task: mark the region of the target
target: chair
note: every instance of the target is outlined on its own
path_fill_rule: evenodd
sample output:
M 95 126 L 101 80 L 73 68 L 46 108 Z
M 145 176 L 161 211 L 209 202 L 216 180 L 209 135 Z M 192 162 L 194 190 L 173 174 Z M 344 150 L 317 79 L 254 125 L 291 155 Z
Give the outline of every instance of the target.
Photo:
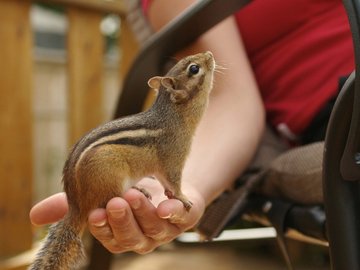
M 360 103 L 360 76 L 356 77 L 355 73 L 360 73 L 360 2 L 356 0 L 344 0 L 353 34 L 355 52 L 356 72 L 351 75 L 346 82 L 338 97 L 331 116 L 324 145 L 323 160 L 323 184 L 325 213 L 322 205 L 312 206 L 294 205 L 280 199 L 271 199 L 272 207 L 264 210 L 264 204 L 270 200 L 261 196 L 248 196 L 262 174 L 250 178 L 245 189 L 238 188 L 237 193 L 225 194 L 228 198 L 232 196 L 231 200 L 225 200 L 232 203 L 227 212 L 219 211 L 224 209 L 215 205 L 210 207 L 206 215 L 217 219 L 222 218 L 219 226 L 208 231 L 210 237 L 215 236 L 223 230 L 232 217 L 244 212 L 257 213 L 271 221 L 281 234 L 291 228 L 317 239 L 328 242 L 329 246 L 332 269 L 360 269 L 360 214 L 357 208 L 360 198 L 359 194 L 360 190 L 359 182 L 360 178 L 360 107 L 355 105 Z M 247 4 L 249 0 L 227 0 L 226 5 L 220 0 L 203 0 L 194 5 L 149 39 L 135 61 L 124 83 L 123 93 L 119 101 L 114 117 L 118 117 L 139 112 L 146 97 L 146 80 L 150 77 L 162 73 L 163 66 L 167 59 L 176 52 L 193 41 L 206 30 Z M 106 251 L 97 243 L 92 249 L 91 262 L 88 269 L 108 269 L 112 255 Z M 281 221 L 276 225 L 276 219 Z M 238 195 L 244 196 L 239 200 Z M 302 217 L 306 217 L 306 223 Z

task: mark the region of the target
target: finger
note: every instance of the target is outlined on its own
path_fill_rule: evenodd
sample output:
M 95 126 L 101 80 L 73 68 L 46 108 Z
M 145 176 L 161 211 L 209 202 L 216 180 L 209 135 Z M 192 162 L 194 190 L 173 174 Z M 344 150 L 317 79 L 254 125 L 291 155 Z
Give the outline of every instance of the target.
M 151 238 L 146 237 L 142 231 L 133 215 L 132 211 L 128 203 L 124 199 L 120 198 L 114 198 L 108 202 L 106 210 L 107 211 L 109 226 L 110 224 L 113 234 L 113 240 L 103 244 L 112 252 L 117 253 L 131 250 L 141 254 L 147 253 L 153 250 L 155 246 Z
M 146 236 L 151 238 L 157 242 L 157 244 L 166 243 L 172 240 L 182 232 L 179 229 L 179 228 L 170 223 L 166 220 L 159 217 L 156 209 L 150 201 L 142 194 L 136 190 L 130 190 L 123 196 L 127 201 L 132 209 L 134 215 L 141 229 Z
M 62 218 L 68 211 L 68 205 L 66 197 L 66 194 L 62 192 L 63 193 L 58 193 L 47 198 L 36 204 L 30 211 L 29 216 L 32 224 L 37 225 L 43 225 L 52 223 L 56 222 Z
M 114 236 L 112 229 L 108 220 L 108 214 L 106 210 L 106 209 L 101 208 L 93 210 L 90 214 L 88 218 L 89 230 L 97 240 L 98 240 L 102 243 L 105 248 L 114 253 L 120 252 L 123 250 L 121 250 L 119 245 L 115 239 Z
M 96 228 L 105 226 L 107 223 L 107 217 L 106 210 L 102 208 L 98 208 L 100 209 L 96 209 L 90 212 L 88 219 L 89 226 L 92 227 L 94 226 Z
M 111 242 L 114 238 L 112 231 L 109 224 L 107 220 L 107 214 L 105 209 L 103 209 L 99 208 L 92 211 L 89 215 L 88 220 L 89 230 L 93 235 L 96 239 L 98 239 L 102 244 Z
M 181 201 L 174 199 L 169 199 L 171 200 L 166 200 L 159 204 L 157 211 L 158 215 L 163 219 L 167 220 L 175 226 L 184 231 L 193 227 L 197 223 L 200 218 L 202 214 L 202 211 L 195 203 L 192 207 L 188 212 Z

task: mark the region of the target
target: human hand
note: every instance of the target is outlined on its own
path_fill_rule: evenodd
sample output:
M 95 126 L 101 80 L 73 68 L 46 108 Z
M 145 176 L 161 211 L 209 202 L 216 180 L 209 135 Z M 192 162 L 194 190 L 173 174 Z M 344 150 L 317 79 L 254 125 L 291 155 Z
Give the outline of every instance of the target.
M 105 209 L 96 209 L 91 212 L 88 219 L 89 228 L 91 233 L 110 251 L 114 253 L 119 253 L 127 251 L 133 251 L 142 254 L 150 252 L 160 245 L 170 242 L 179 235 L 196 224 L 202 215 L 205 207 L 204 201 L 200 195 L 190 186 L 184 187 L 184 192 L 193 203 L 191 210 L 188 213 L 181 202 L 174 199 L 168 200 L 163 194 L 163 189 L 159 182 L 149 179 L 145 179 L 140 182 L 139 186 L 146 189 L 151 193 L 154 198 L 150 202 L 142 193 L 135 189 L 131 189 L 124 194 L 123 198 L 117 197 L 110 200 Z M 62 218 L 67 213 L 67 203 L 65 193 L 59 193 L 48 198 L 33 207 L 30 213 L 30 217 L 32 222 L 37 225 L 41 225 L 54 222 Z
M 64 192 L 62 192 L 53 195 L 43 200 L 32 207 L 29 214 L 32 224 L 37 226 L 49 224 L 54 223 L 58 221 L 63 218 L 68 211 L 68 205 L 66 195 Z
M 145 179 L 139 182 L 138 186 L 146 189 L 152 196 L 152 201 L 148 200 L 142 193 L 135 189 L 131 189 L 124 194 L 123 198 L 114 198 L 108 202 L 106 209 L 96 209 L 90 213 L 88 221 L 91 233 L 110 251 L 114 253 L 119 253 L 127 251 L 134 251 L 141 254 L 150 252 L 160 245 L 171 241 L 183 232 L 192 227 L 196 224 L 202 215 L 204 210 L 204 201 L 196 191 L 189 186 L 184 187 L 184 192 L 189 198 L 193 202 L 193 206 L 189 212 L 186 211 L 183 205 L 180 201 L 174 199 L 168 200 L 163 194 L 163 189 L 159 182 L 151 179 Z

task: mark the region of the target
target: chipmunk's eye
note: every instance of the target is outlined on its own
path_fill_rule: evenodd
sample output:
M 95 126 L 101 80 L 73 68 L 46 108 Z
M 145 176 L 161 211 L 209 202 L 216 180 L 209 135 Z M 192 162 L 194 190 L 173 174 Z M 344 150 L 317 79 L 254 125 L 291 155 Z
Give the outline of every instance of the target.
M 189 75 L 194 75 L 198 74 L 200 70 L 200 66 L 196 64 L 191 64 L 188 69 L 189 73 Z

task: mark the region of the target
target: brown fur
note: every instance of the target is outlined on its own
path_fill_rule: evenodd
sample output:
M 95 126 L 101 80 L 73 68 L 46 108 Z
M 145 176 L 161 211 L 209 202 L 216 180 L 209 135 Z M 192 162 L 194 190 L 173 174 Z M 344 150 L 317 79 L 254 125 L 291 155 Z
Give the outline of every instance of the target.
M 88 214 L 93 209 L 105 206 L 110 199 L 116 196 L 121 196 L 128 186 L 129 179 L 136 181 L 147 176 L 153 176 L 161 182 L 165 189 L 165 194 L 170 198 L 176 198 L 183 202 L 185 209 L 190 210 L 192 204 L 181 191 L 181 175 L 185 160 L 188 154 L 195 129 L 205 109 L 212 86 L 213 72 L 216 65 L 210 52 L 187 57 L 178 62 L 168 73 L 165 77 L 154 77 L 148 81 L 149 86 L 158 90 L 158 96 L 152 108 L 145 112 L 112 121 L 95 129 L 85 136 L 75 145 L 66 162 L 63 172 L 64 189 L 67 195 L 69 206 L 69 212 L 64 219 L 52 227 L 42 249 L 30 269 L 35 270 L 49 269 L 56 270 L 75 269 L 83 257 L 83 253 L 80 238 L 86 224 Z M 192 63 L 200 66 L 199 74 L 191 74 L 189 67 Z

